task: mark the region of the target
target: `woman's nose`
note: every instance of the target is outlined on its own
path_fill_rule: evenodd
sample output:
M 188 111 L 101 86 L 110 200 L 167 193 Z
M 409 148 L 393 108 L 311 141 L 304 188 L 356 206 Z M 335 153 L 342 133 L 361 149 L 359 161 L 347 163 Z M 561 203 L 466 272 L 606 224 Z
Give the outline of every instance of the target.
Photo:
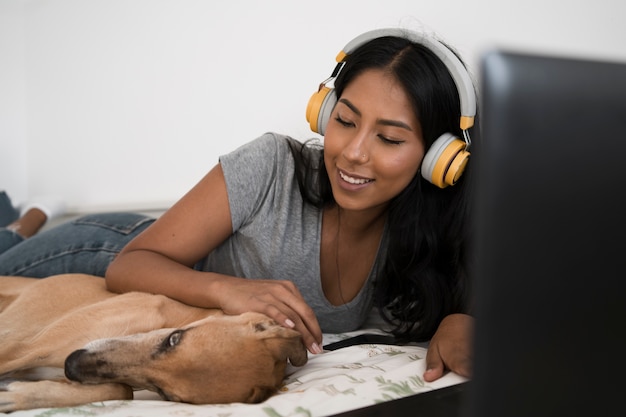
M 355 135 L 346 145 L 343 151 L 343 155 L 346 160 L 357 163 L 362 163 L 366 162 L 369 158 L 369 153 L 367 143 L 367 139 L 362 135 Z

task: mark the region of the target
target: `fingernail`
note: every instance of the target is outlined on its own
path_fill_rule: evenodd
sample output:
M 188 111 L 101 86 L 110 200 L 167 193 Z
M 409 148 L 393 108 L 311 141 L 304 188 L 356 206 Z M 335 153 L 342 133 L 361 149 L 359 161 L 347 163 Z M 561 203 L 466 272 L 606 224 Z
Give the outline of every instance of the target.
M 290 328 L 294 328 L 295 327 L 295 323 L 289 319 L 286 319 L 284 323 L 285 323 L 286 326 Z
M 311 349 L 312 353 L 316 354 L 320 354 L 324 352 L 323 351 L 317 343 L 313 343 L 311 346 Z

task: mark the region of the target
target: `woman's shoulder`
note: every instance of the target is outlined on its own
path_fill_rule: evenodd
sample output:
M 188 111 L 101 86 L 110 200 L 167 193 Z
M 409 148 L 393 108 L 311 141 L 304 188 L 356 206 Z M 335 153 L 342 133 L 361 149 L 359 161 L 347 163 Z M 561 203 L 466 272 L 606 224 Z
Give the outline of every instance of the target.
M 275 152 L 279 151 L 283 149 L 288 149 L 289 141 L 295 140 L 285 135 L 273 132 L 267 132 L 262 135 L 251 141 L 248 145 L 270 152 Z
M 291 166 L 295 158 L 299 163 L 304 162 L 307 166 L 312 164 L 316 165 L 323 148 L 319 140 L 314 138 L 303 141 L 294 138 L 290 136 L 273 132 L 267 132 L 236 149 L 230 154 L 245 158 L 251 161 L 262 161 L 266 164 L 272 164 L 272 162 L 282 166 Z
M 235 149 L 219 157 L 220 161 L 223 165 L 230 165 L 230 164 L 247 166 L 248 165 L 266 165 L 271 161 L 280 161 L 284 160 L 283 154 L 288 150 L 287 139 L 285 136 L 274 133 L 266 133 L 258 137 L 239 146 Z
M 303 141 L 287 135 L 274 132 L 267 132 L 250 142 L 250 143 L 260 147 L 267 147 L 265 146 L 275 147 L 275 149 L 296 149 L 309 148 L 317 150 L 321 150 L 322 146 L 319 140 L 315 138 L 307 139 Z

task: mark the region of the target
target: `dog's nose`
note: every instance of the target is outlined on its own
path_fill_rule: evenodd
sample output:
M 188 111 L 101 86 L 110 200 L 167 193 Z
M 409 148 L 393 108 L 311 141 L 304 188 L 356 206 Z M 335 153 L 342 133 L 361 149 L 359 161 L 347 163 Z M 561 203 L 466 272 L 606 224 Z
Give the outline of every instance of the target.
M 80 377 L 81 371 L 80 373 L 79 359 L 86 351 L 85 349 L 81 349 L 73 352 L 66 358 L 65 363 L 65 374 L 68 379 L 74 381 L 80 381 Z

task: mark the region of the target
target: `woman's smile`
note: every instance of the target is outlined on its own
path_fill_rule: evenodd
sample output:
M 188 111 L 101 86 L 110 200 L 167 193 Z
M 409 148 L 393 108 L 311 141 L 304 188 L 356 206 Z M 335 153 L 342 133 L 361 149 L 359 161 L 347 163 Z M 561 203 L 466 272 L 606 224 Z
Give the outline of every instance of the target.
M 375 180 L 369 178 L 367 178 L 352 174 L 350 174 L 338 168 L 338 172 L 340 177 L 343 181 L 348 183 L 352 185 L 362 185 L 367 184 Z

